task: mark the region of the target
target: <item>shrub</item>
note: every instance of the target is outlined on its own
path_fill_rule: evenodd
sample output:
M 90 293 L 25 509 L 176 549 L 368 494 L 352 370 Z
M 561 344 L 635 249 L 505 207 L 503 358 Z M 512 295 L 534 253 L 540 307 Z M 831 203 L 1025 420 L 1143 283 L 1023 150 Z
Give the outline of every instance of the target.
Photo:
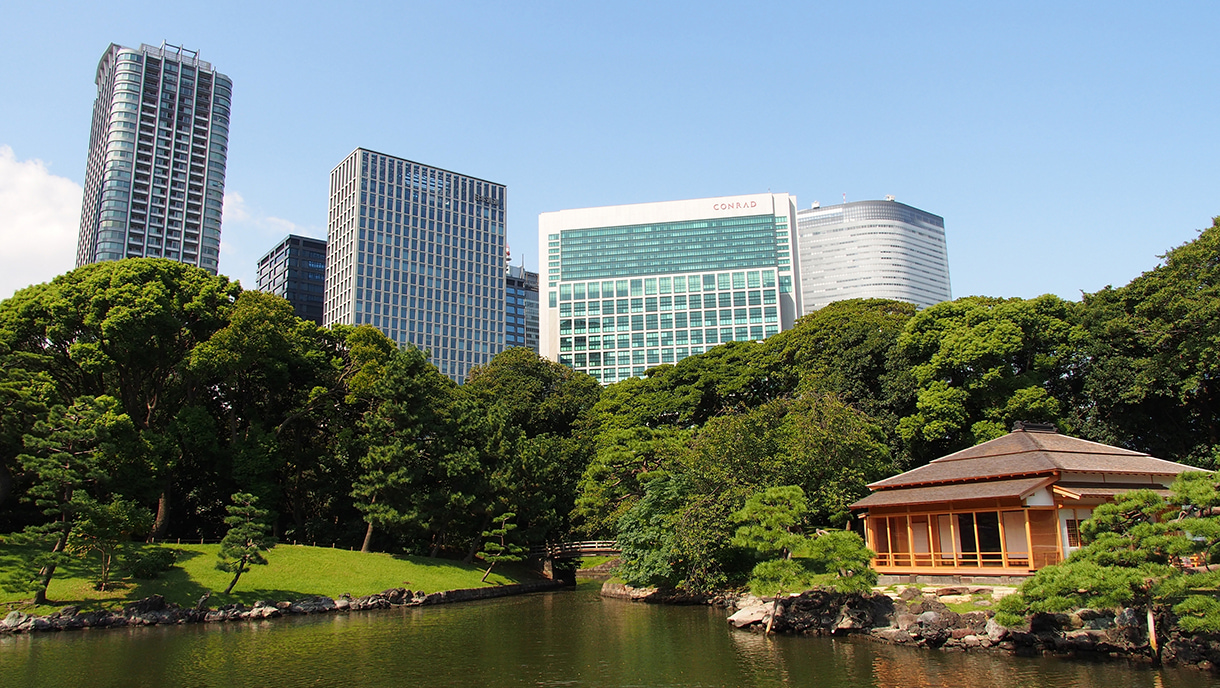
M 142 579 L 150 579 L 157 578 L 163 572 L 172 568 L 176 562 L 177 552 L 173 549 L 162 547 L 151 547 L 131 551 L 126 555 L 125 566 L 128 572 L 133 578 Z

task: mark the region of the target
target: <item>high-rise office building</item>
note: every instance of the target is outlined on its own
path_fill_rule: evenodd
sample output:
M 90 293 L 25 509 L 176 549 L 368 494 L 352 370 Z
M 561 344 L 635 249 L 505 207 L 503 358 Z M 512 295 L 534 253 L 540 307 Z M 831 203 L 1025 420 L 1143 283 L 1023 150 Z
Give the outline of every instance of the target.
M 507 266 L 505 294 L 505 347 L 527 347 L 538 353 L 539 347 L 539 273 L 527 271 L 523 266 Z
M 949 270 L 943 218 L 895 201 L 889 196 L 885 201 L 863 201 L 802 209 L 797 212 L 797 222 L 802 302 L 806 314 L 835 301 L 856 298 L 882 298 L 911 302 L 922 308 L 951 299 Z
M 77 265 L 133 257 L 163 257 L 195 265 L 217 274 L 218 266 L 232 81 L 198 58 L 198 52 L 164 44 L 159 47 L 142 45 L 138 50 L 111 44 L 98 64 L 95 80 L 98 90 L 94 106 L 77 251 Z
M 724 342 L 762 339 L 792 326 L 800 311 L 799 273 L 793 257 L 796 238 L 796 201 L 790 194 L 764 194 L 569 210 L 539 215 L 539 256 L 546 256 L 546 307 L 541 307 L 540 354 L 610 383 L 643 374 L 648 367 L 678 361 Z
M 257 268 L 257 290 L 275 294 L 288 300 L 298 317 L 322 324 L 325 284 L 326 241 L 297 235 L 289 235 L 260 259 Z
M 324 324 L 372 324 L 401 345 L 413 345 L 426 351 L 442 373 L 461 383 L 473 366 L 485 363 L 504 347 L 506 186 L 358 147 L 331 172 Z

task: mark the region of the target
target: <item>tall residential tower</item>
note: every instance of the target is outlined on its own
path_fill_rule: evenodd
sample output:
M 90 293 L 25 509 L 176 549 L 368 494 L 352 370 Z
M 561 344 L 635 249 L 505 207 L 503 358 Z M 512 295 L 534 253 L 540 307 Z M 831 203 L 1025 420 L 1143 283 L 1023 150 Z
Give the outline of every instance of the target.
M 541 305 L 540 354 L 608 383 L 644 374 L 648 367 L 678 361 L 724 342 L 762 339 L 792 326 L 800 313 L 799 274 L 795 260 L 796 201 L 790 194 L 763 194 L 545 212 L 539 216 L 539 256 L 546 256 L 545 303 Z
M 143 45 L 137 50 L 111 44 L 99 62 L 95 78 L 98 91 L 94 106 L 77 251 L 77 265 L 133 257 L 162 257 L 188 263 L 217 274 L 218 266 L 232 82 L 192 51 L 164 44 L 159 47 Z
M 472 367 L 485 363 L 504 348 L 506 186 L 358 147 L 331 172 L 324 324 L 371 324 L 401 345 L 410 344 L 425 350 L 442 373 L 462 383 Z
M 802 209 L 797 214 L 797 225 L 803 313 L 807 314 L 834 301 L 856 298 L 882 298 L 910 302 L 922 308 L 951 299 L 949 270 L 943 218 L 887 198 L 883 201 L 864 201 Z

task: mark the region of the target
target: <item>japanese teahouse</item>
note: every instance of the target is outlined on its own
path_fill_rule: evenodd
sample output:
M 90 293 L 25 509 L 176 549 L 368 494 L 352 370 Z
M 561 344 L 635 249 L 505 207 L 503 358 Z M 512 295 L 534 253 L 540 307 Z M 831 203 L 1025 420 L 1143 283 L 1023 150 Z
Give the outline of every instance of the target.
M 869 485 L 873 493 L 851 506 L 858 519 L 863 519 L 868 546 L 877 554 L 873 566 L 882 575 L 986 577 L 1026 576 L 1043 567 L 1060 561 L 1080 545 L 1078 523 L 1089 518 L 1094 507 L 1127 490 L 1146 488 L 1168 495 L 1168 487 L 1179 473 L 1197 469 L 1137 452 L 1062 435 L 1052 425 L 1018 422 L 1010 434 L 931 461 L 927 465 Z

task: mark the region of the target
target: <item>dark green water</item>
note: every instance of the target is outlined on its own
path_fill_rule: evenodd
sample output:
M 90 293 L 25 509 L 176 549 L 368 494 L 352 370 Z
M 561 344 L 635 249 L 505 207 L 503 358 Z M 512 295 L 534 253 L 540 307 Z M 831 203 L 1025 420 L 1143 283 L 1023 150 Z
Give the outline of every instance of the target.
M 767 638 L 729 628 L 722 610 L 652 606 L 599 598 L 594 586 L 572 592 L 542 594 L 467 604 L 243 623 L 87 631 L 0 638 L 0 686 L 269 686 L 803 686 L 864 688 L 868 686 L 978 688 L 1065 686 L 1108 688 L 1214 685 L 1212 677 L 1195 671 L 1157 671 L 1121 663 L 1012 658 L 994 655 L 935 652 L 860 641 L 816 638 Z

